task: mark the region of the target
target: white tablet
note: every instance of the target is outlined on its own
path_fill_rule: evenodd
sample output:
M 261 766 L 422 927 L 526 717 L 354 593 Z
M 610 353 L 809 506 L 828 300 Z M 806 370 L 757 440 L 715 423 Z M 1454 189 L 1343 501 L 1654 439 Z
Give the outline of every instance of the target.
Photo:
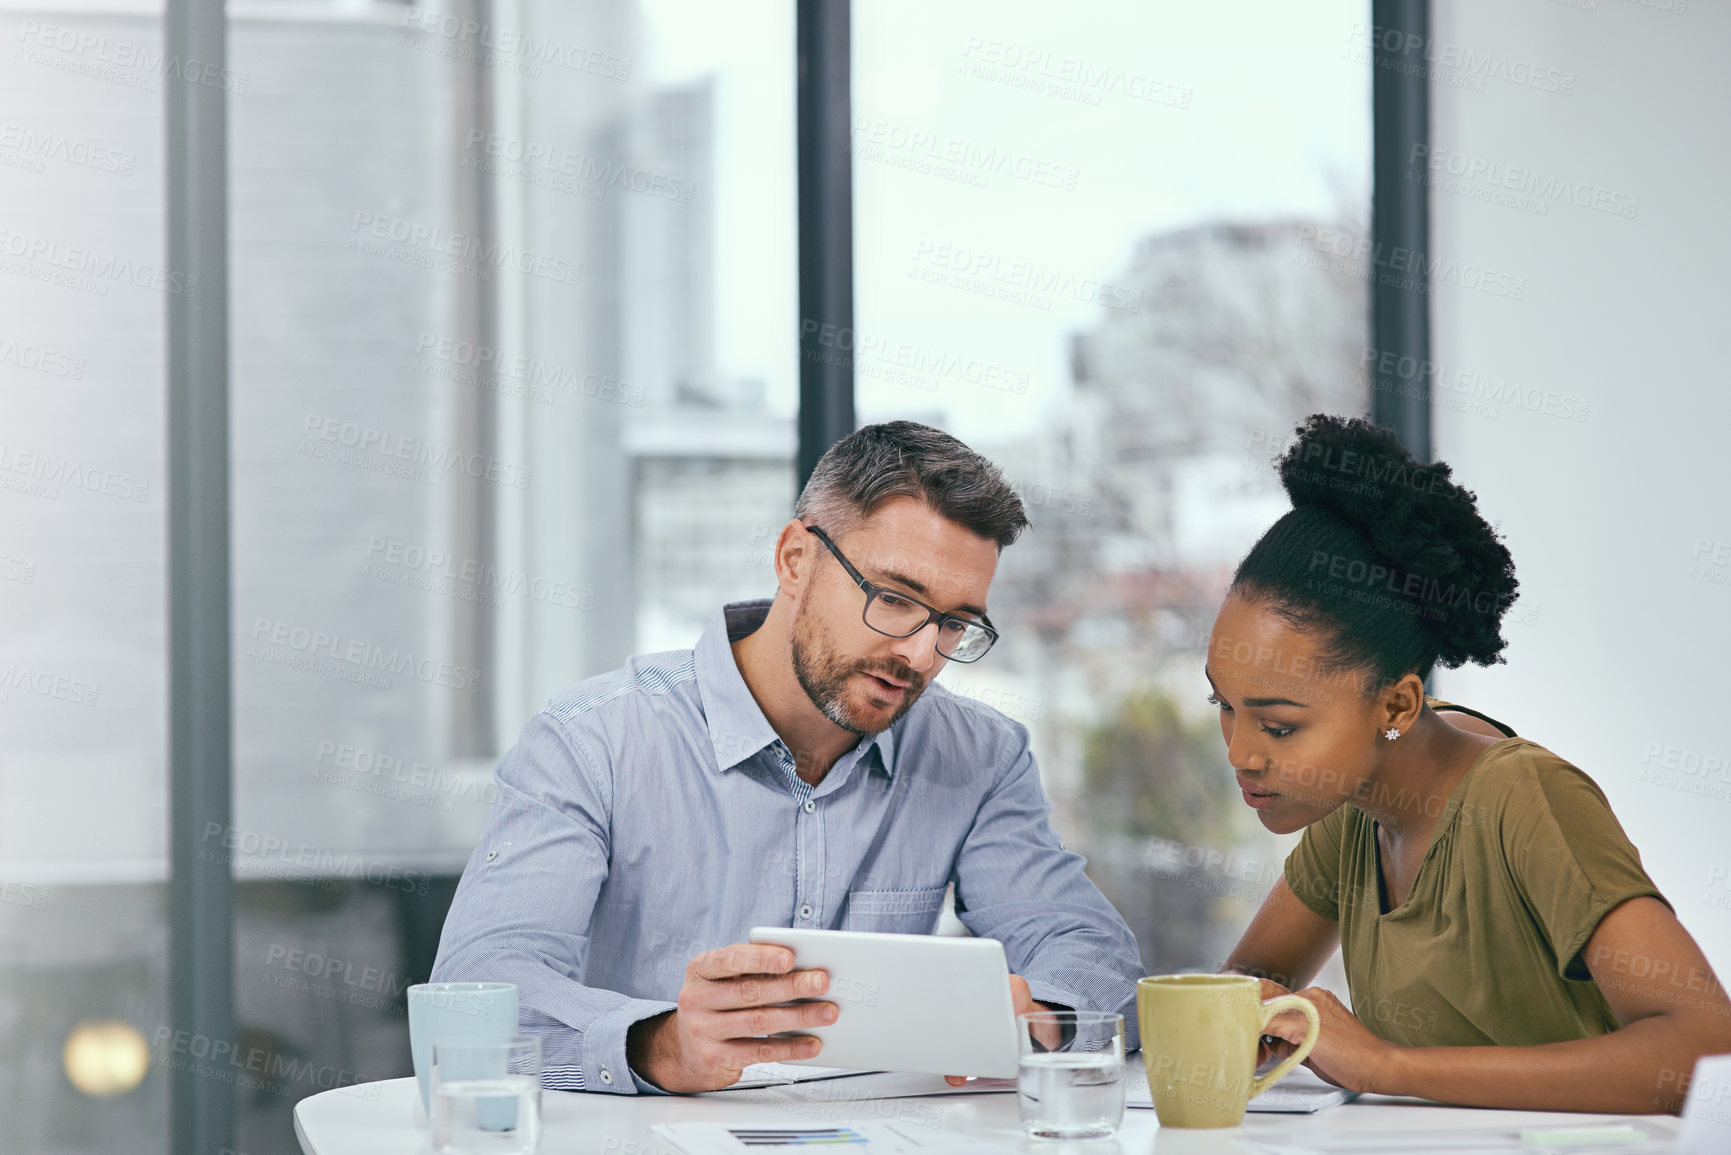
M 830 987 L 815 1000 L 834 1002 L 839 1007 L 836 1023 L 791 1033 L 818 1036 L 824 1043 L 816 1058 L 791 1062 L 830 1067 L 1006 1078 L 1017 1075 L 1018 1059 L 1013 1006 L 1003 945 L 992 939 L 755 926 L 749 933 L 749 942 L 786 946 L 795 952 L 795 969 L 822 969 L 830 975 Z

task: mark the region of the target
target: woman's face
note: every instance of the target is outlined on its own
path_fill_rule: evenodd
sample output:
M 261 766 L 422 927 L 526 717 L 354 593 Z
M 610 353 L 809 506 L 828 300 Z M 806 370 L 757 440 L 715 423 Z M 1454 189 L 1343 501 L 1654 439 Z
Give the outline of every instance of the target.
M 1297 630 L 1265 604 L 1233 593 L 1224 602 L 1212 630 L 1205 670 L 1211 685 L 1229 758 L 1246 803 L 1256 809 L 1263 826 L 1276 833 L 1291 833 L 1319 820 L 1348 801 L 1370 791 L 1382 729 L 1377 722 L 1385 704 L 1363 692 L 1362 671 L 1323 669 L 1316 638 Z

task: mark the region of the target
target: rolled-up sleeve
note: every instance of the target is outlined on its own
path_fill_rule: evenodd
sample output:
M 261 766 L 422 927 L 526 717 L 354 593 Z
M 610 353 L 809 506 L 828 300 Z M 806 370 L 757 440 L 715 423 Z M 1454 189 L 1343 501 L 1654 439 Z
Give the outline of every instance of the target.
M 543 1084 L 550 1088 L 628 1093 L 657 1090 L 629 1070 L 625 1036 L 633 1023 L 674 1009 L 674 1004 L 587 986 L 581 983 L 596 898 L 608 875 L 611 789 L 604 768 L 557 717 L 545 712 L 531 720 L 495 772 L 497 792 L 488 822 L 461 879 L 442 934 L 432 981 L 509 982 L 518 986 L 519 1030 L 542 1040 Z
M 982 804 L 958 856 L 955 875 L 958 918 L 976 935 L 1002 941 L 1011 971 L 1026 978 L 1033 998 L 1082 1010 L 1124 1013 L 1127 1050 L 1139 1044 L 1135 1008 L 1136 984 L 1143 970 L 1134 936 L 1120 916 L 1085 873 L 1085 859 L 1065 849 L 1050 823 L 1050 812 L 1024 726 L 1015 725 L 1000 763 L 1008 768 Z M 1102 1038 L 1082 1036 L 1075 1045 L 1083 1050 L 1098 1046 Z

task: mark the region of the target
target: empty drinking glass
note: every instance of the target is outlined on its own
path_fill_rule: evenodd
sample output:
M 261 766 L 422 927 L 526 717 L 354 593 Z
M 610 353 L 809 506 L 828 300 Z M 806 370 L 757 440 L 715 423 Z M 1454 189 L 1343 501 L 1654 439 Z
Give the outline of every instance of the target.
M 1124 1026 L 1121 1014 L 1064 1010 L 1041 1010 L 1017 1016 L 1017 1034 L 1020 1057 L 1018 1092 L 1021 1121 L 1029 1137 L 1076 1140 L 1112 1137 L 1122 1122 L 1124 1107 Z M 1056 1049 L 1067 1039 L 1072 1049 Z

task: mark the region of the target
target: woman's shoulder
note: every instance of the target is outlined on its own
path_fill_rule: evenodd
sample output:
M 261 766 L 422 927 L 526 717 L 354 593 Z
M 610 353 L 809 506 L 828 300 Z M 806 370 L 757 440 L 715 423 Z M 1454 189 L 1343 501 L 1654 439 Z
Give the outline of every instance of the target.
M 1568 841 L 1575 842 L 1574 834 L 1593 831 L 1615 820 L 1607 797 L 1597 783 L 1583 770 L 1535 741 L 1517 737 L 1496 741 L 1486 748 L 1474 766 L 1462 800 L 1462 822 L 1501 829 L 1505 837 L 1527 835 L 1536 826 L 1553 824 Z
M 1548 790 L 1563 785 L 1585 783 L 1597 788 L 1591 777 L 1575 765 L 1536 741 L 1526 738 L 1514 736 L 1492 742 L 1483 752 L 1474 766 L 1474 786 Z M 1486 770 L 1493 771 L 1487 775 L 1478 773 Z

